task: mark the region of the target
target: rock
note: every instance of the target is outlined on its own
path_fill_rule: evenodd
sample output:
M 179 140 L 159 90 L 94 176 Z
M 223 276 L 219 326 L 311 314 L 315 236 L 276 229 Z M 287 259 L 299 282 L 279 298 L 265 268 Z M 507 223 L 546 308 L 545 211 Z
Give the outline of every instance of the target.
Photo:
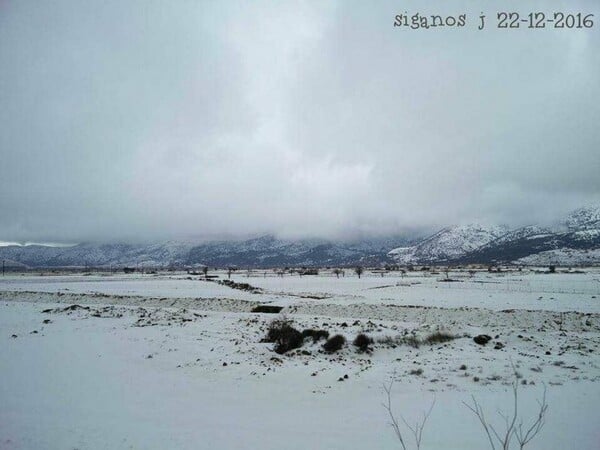
M 500 342 L 496 342 L 494 348 L 494 349 L 498 350 L 504 348 L 504 344 L 503 344 Z
M 223 362 L 222 366 L 224 367 L 228 365 L 226 362 Z
M 89 307 L 85 307 L 77 304 L 73 304 L 62 309 L 61 312 L 73 311 L 78 310 L 90 310 L 90 308 Z
M 473 339 L 473 341 L 479 345 L 485 345 L 492 339 L 491 336 L 482 334 L 482 335 L 475 336 Z

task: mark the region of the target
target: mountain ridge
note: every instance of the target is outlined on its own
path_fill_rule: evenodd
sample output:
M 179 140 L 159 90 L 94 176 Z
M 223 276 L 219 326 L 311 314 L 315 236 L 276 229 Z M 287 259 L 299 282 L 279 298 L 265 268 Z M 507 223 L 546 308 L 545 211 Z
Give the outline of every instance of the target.
M 182 241 L 175 240 L 145 244 L 117 243 L 82 243 L 74 246 L 14 245 L 0 247 L 0 258 L 12 268 L 75 267 L 119 267 L 130 266 L 183 268 L 196 266 L 253 268 L 350 266 L 484 264 L 554 264 L 559 265 L 600 264 L 600 206 L 589 206 L 573 211 L 556 227 L 531 225 L 511 230 L 506 226 L 473 224 L 446 227 L 423 238 L 400 236 L 375 237 L 350 240 L 330 240 L 317 238 L 295 239 L 283 239 L 270 234 L 249 239 L 233 241 L 227 240 L 206 242 Z
M 0 258 L 16 265 L 34 268 L 41 267 L 116 267 L 133 266 L 156 267 L 191 267 L 205 265 L 212 267 L 246 267 L 250 268 L 277 267 L 302 267 L 362 265 L 375 265 L 394 262 L 388 255 L 389 249 L 395 246 L 410 243 L 410 239 L 398 236 L 340 241 L 331 241 L 323 239 L 307 239 L 297 240 L 279 239 L 272 235 L 265 235 L 255 238 L 238 241 L 214 241 L 200 244 L 191 242 L 173 241 L 145 244 L 111 243 L 83 243 L 69 247 L 56 247 L 37 245 L 19 246 L 15 245 L 0 247 Z
M 600 237 L 600 206 L 588 206 L 574 211 L 568 215 L 558 227 L 552 228 L 531 225 L 513 230 L 508 230 L 504 233 L 494 237 L 494 227 L 478 228 L 475 224 L 470 227 L 463 226 L 447 227 L 411 247 L 404 247 L 391 250 L 390 255 L 400 264 L 558 264 L 600 264 Z M 447 241 L 452 242 L 453 253 L 448 255 Z M 473 230 L 479 232 L 479 241 L 474 234 Z

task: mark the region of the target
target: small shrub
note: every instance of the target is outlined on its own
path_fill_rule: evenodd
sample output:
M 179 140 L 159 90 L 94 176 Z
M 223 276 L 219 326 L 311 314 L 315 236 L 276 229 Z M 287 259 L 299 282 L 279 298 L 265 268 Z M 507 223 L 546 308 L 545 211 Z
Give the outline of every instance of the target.
M 277 342 L 277 341 L 284 331 L 286 327 L 291 327 L 291 322 L 285 319 L 276 319 L 271 322 L 268 329 L 266 337 L 261 341 L 264 342 L 273 343 Z
M 312 338 L 314 343 L 315 343 L 322 339 L 327 340 L 329 336 L 329 332 L 325 330 L 306 329 L 302 331 L 302 333 L 303 338 L 305 338 L 311 337 Z
M 419 348 L 421 344 L 421 341 L 415 336 L 410 335 L 412 336 L 408 336 L 403 339 L 403 343 L 414 348 Z
M 303 338 L 301 332 L 290 326 L 285 328 L 276 343 L 274 350 L 276 353 L 281 354 L 285 353 L 290 350 L 294 349 L 299 348 L 303 345 Z
M 427 336 L 424 340 L 424 342 L 431 345 L 443 343 L 456 339 L 456 336 L 450 334 L 445 332 L 440 332 L 438 331 Z
M 409 372 L 410 375 L 414 375 L 419 376 L 423 374 L 423 369 L 421 368 L 417 368 L 419 369 L 414 369 Z
M 353 345 L 357 347 L 358 351 L 362 353 L 370 351 L 370 350 L 369 346 L 373 343 L 373 339 L 363 333 L 359 333 L 356 337 L 353 342 Z
M 299 348 L 303 345 L 303 334 L 293 327 L 289 321 L 285 320 L 276 320 L 271 322 L 267 335 L 262 341 L 267 342 L 275 343 L 274 351 L 279 354 L 283 354 L 292 349 Z
M 302 347 L 304 340 L 301 333 L 297 330 L 295 328 L 289 327 L 277 341 L 273 350 L 277 353 L 282 354 L 288 351 L 293 349 Z
M 345 337 L 341 335 L 338 334 L 329 339 L 323 344 L 323 348 L 326 352 L 331 353 L 335 352 L 341 349 L 344 345 L 346 341 Z
M 402 345 L 407 345 L 414 348 L 419 348 L 421 341 L 416 337 L 412 335 L 408 336 L 402 335 L 398 335 L 396 336 L 384 336 L 377 339 L 377 343 L 388 347 L 395 348 Z

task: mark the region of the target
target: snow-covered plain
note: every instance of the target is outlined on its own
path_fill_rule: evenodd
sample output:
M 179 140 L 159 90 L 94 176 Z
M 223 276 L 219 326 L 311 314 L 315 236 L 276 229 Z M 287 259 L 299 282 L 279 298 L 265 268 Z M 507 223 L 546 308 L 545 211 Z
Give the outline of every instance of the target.
M 186 274 L 156 275 L 83 275 L 7 276 L 0 280 L 0 291 L 21 291 L 79 293 L 97 293 L 110 296 L 123 295 L 176 299 L 185 298 L 208 299 L 223 298 L 265 303 L 271 302 L 284 306 L 300 303 L 335 304 L 345 305 L 356 304 L 378 305 L 383 304 L 446 307 L 472 307 L 499 310 L 512 308 L 557 311 L 600 312 L 600 289 L 600 269 L 589 269 L 575 273 L 547 274 L 544 269 L 495 273 L 480 271 L 471 275 L 464 271 L 448 272 L 453 282 L 443 282 L 446 273 L 412 272 L 402 275 L 398 272 L 385 273 L 383 277 L 377 273 L 367 273 L 359 279 L 351 269 L 345 269 L 345 275 L 338 278 L 329 271 L 321 271 L 320 276 L 303 276 L 286 274 L 283 278 L 270 271 L 237 272 L 230 279 L 239 283 L 247 283 L 264 290 L 260 295 L 205 281 L 202 276 L 190 276 Z M 211 271 L 222 279 L 227 279 L 227 273 Z
M 546 426 L 527 449 L 597 449 L 600 442 L 600 356 L 600 272 L 590 269 L 580 273 L 545 274 L 532 271 L 501 273 L 449 273 L 454 282 L 441 281 L 446 274 L 364 275 L 360 280 L 349 271 L 339 279 L 324 270 L 320 276 L 276 276 L 273 272 L 236 273 L 231 279 L 263 289 L 261 294 L 235 289 L 185 274 L 89 276 L 7 276 L 0 280 L 0 448 L 16 449 L 177 448 L 331 448 L 336 449 L 399 448 L 382 403 L 387 399 L 381 385 L 394 379 L 393 408 L 412 423 L 436 400 L 424 433 L 422 449 L 484 449 L 489 445 L 476 417 L 462 404 L 475 395 L 491 421 L 501 427 L 504 420 L 495 411 L 510 412 L 513 363 L 519 373 L 519 404 L 526 423 L 533 418 L 545 384 L 549 406 Z M 255 304 L 278 304 L 298 328 L 323 328 L 351 339 L 363 330 L 376 339 L 372 354 L 358 354 L 351 344 L 332 356 L 321 352 L 319 344 L 306 343 L 302 349 L 281 356 L 274 353 L 271 345 L 260 341 L 274 315 L 249 313 Z M 451 342 L 418 347 L 387 345 L 377 340 L 406 334 L 424 337 L 439 329 L 460 336 Z M 492 343 L 479 347 L 471 337 L 483 332 L 492 336 Z M 76 303 L 82 308 L 65 308 Z M 493 349 L 498 341 L 504 348 Z

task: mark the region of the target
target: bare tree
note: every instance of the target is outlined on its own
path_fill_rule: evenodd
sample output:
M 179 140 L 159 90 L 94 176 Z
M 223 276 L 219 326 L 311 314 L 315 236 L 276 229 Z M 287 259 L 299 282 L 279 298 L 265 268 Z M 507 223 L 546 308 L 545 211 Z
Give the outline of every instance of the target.
M 523 426 L 523 422 L 521 419 L 518 426 L 515 430 L 515 435 L 521 450 L 534 438 L 536 437 L 543 427 L 545 423 L 545 417 L 548 407 L 546 400 L 546 388 L 544 385 L 544 390 L 542 400 L 538 400 L 538 404 L 540 408 L 537 416 L 529 428 L 524 431 Z
M 391 395 L 393 383 L 393 379 L 388 385 L 383 385 L 387 398 L 387 402 L 382 405 L 387 411 L 391 421 L 391 425 L 401 446 L 402 446 L 403 450 L 407 450 L 407 444 L 403 435 L 398 421 L 393 412 L 392 407 Z M 400 417 L 405 426 L 410 430 L 414 438 L 417 450 L 419 450 L 421 446 L 423 431 L 435 404 L 435 397 L 428 411 L 423 413 L 422 420 L 416 420 L 415 425 L 411 426 L 404 418 L 401 414 Z
M 491 449 L 496 450 L 496 442 L 502 450 L 509 450 L 512 439 L 516 439 L 521 450 L 532 440 L 539 434 L 545 423 L 545 418 L 548 408 L 546 400 L 546 389 L 545 385 L 542 401 L 538 401 L 539 409 L 537 416 L 529 428 L 523 428 L 523 419 L 519 417 L 518 406 L 518 379 L 515 371 L 515 379 L 512 384 L 513 398 L 513 408 L 512 415 L 510 416 L 498 412 L 505 422 L 505 429 L 501 432 L 494 427 L 485 416 L 483 409 L 478 403 L 474 396 L 472 396 L 472 406 L 464 402 L 462 403 L 477 416 L 487 436 Z
M 360 279 L 363 272 L 364 272 L 364 268 L 360 266 L 357 266 L 355 269 L 355 273 L 356 273 L 359 279 Z
M 202 269 L 202 271 L 204 275 L 205 279 L 207 276 L 208 270 L 208 266 L 204 266 Z
M 339 279 L 339 277 L 342 272 L 342 270 L 338 268 L 334 268 L 336 269 L 333 269 L 333 273 L 335 274 L 338 279 Z

